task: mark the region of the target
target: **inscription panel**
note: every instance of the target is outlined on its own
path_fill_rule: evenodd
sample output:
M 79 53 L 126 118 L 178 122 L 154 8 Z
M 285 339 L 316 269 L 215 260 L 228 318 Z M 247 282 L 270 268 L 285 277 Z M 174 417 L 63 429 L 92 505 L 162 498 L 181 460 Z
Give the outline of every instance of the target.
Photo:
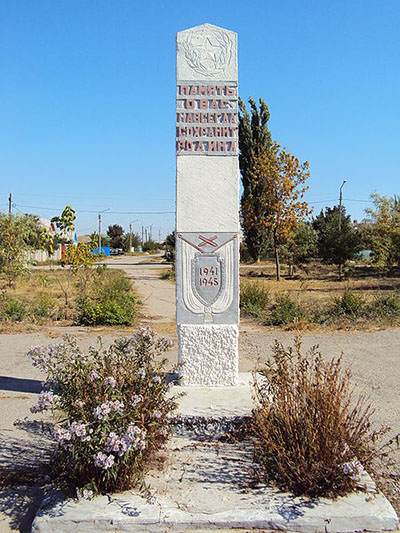
M 176 108 L 176 155 L 238 155 L 238 114 L 237 83 L 221 84 L 208 84 L 204 82 L 193 82 L 189 84 L 177 83 Z
M 176 272 L 177 294 L 177 322 L 188 324 L 236 324 L 238 320 L 238 234 L 230 232 L 187 232 L 176 234 Z

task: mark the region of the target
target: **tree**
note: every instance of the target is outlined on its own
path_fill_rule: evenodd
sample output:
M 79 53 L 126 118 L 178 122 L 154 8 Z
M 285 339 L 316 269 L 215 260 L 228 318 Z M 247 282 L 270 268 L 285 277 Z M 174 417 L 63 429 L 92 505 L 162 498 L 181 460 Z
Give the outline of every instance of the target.
M 373 253 L 373 262 L 380 268 L 390 268 L 400 263 L 400 206 L 398 196 L 390 197 L 381 196 L 377 193 L 370 195 L 375 207 L 366 209 L 367 218 L 366 221 L 366 236 Z
M 108 226 L 107 234 L 110 239 L 110 244 L 112 248 L 123 248 L 123 236 L 124 232 L 123 227 L 117 224 L 115 224 L 113 225 Z
M 242 213 L 247 228 L 258 227 L 271 235 L 275 258 L 277 280 L 280 281 L 280 272 L 279 249 L 281 245 L 286 243 L 293 235 L 301 219 L 310 214 L 307 202 L 303 199 L 306 189 L 305 182 L 309 176 L 308 162 L 300 163 L 298 159 L 274 142 L 269 151 L 263 150 L 255 157 L 253 168 L 250 173 L 250 178 L 255 191 L 255 196 L 251 193 L 242 201 Z
M 21 216 L 19 215 L 11 215 L 0 214 L 0 277 L 6 282 L 9 287 L 13 286 L 18 278 L 23 276 L 27 273 L 28 255 L 29 250 L 33 249 L 32 245 L 30 241 L 35 241 L 32 235 L 37 235 L 37 230 L 34 219 L 28 215 Z
M 69 304 L 69 297 L 72 277 L 73 275 L 77 278 L 79 291 L 84 294 L 86 290 L 93 266 L 100 257 L 93 253 L 97 243 L 92 242 L 88 244 L 80 243 L 75 245 L 70 237 L 71 233 L 75 231 L 75 210 L 70 206 L 66 206 L 61 215 L 52 218 L 51 221 L 55 231 L 49 231 L 44 228 L 41 229 L 41 239 L 42 247 L 47 249 L 51 255 L 60 243 L 66 245 L 63 257 L 61 261 L 61 266 L 67 269 L 68 275 L 65 283 L 62 282 L 58 276 L 54 276 L 63 293 L 65 301 L 65 315 L 66 317 Z
M 255 100 L 248 98 L 251 110 L 251 118 L 244 103 L 239 97 L 239 146 L 240 150 L 239 160 L 243 189 L 243 193 L 241 201 L 242 211 L 242 223 L 245 240 L 249 254 L 255 261 L 259 260 L 268 247 L 269 237 L 263 224 L 257 224 L 254 217 L 261 218 L 264 207 L 262 201 L 263 191 L 261 187 L 255 183 L 252 171 L 254 166 L 255 158 L 262 152 L 268 152 L 272 145 L 272 137 L 267 125 L 270 118 L 270 113 L 267 105 L 260 97 L 258 110 Z M 250 216 L 249 202 L 253 203 Z M 251 216 L 251 221 L 247 218 Z M 242 209 L 245 204 L 246 208 Z
M 132 238 L 130 233 L 128 231 L 122 238 L 123 248 L 125 252 L 130 252 L 130 243 L 134 249 L 137 250 L 140 245 L 141 241 L 140 236 L 136 233 L 132 233 Z
M 360 249 L 360 236 L 356 230 L 352 227 L 350 215 L 346 215 L 346 211 L 344 206 L 342 206 L 341 221 L 340 230 L 339 227 L 339 207 L 335 206 L 332 208 L 326 206 L 325 211 L 321 210 L 320 214 L 313 220 L 313 226 L 318 235 L 318 251 L 319 255 L 325 263 L 338 265 L 339 273 L 341 277 L 343 268 L 347 260 L 355 259 Z
M 317 255 L 317 250 L 318 236 L 311 223 L 307 222 L 301 222 L 297 228 L 292 238 L 290 239 L 285 247 L 285 255 L 289 269 L 289 276 L 293 275 L 294 266 L 299 266 L 304 268 L 307 270 L 305 266 Z

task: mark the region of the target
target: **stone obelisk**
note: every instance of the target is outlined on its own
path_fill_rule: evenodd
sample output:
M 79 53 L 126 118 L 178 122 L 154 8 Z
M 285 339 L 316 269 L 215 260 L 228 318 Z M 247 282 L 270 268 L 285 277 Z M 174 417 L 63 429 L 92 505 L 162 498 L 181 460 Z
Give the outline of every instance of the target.
M 176 288 L 179 355 L 183 385 L 231 386 L 238 383 L 239 261 L 239 202 L 237 34 L 216 26 L 205 24 L 177 33 L 176 88 Z

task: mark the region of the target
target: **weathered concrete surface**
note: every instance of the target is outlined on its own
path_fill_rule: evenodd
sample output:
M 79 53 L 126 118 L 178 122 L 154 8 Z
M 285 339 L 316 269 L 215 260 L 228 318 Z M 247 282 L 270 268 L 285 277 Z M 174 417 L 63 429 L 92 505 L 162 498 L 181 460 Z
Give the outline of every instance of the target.
M 253 479 L 252 446 L 248 443 L 232 444 L 189 440 L 182 437 L 172 440 L 168 454 L 168 462 L 164 471 L 153 475 L 147 480 L 156 491 L 156 503 L 151 505 L 142 497 L 132 491 L 110 497 L 101 497 L 89 502 L 57 499 L 37 515 L 33 525 L 33 531 L 42 533 L 59 532 L 73 532 L 77 529 L 87 532 L 108 531 L 180 531 L 234 528 L 245 529 L 274 529 L 303 532 L 338 532 L 395 530 L 398 526 L 398 520 L 391 505 L 376 489 L 368 476 L 364 476 L 363 483 L 367 488 L 366 492 L 358 492 L 334 501 L 325 499 L 296 498 L 263 485 L 251 486 Z

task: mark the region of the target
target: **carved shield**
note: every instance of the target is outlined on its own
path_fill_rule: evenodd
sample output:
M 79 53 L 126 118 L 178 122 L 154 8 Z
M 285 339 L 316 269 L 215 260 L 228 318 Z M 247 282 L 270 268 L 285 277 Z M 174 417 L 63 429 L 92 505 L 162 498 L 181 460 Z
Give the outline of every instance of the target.
M 224 287 L 224 264 L 219 255 L 211 253 L 196 253 L 194 259 L 192 259 L 192 276 L 191 283 L 193 292 L 198 300 L 205 306 L 210 307 L 216 301 Z

